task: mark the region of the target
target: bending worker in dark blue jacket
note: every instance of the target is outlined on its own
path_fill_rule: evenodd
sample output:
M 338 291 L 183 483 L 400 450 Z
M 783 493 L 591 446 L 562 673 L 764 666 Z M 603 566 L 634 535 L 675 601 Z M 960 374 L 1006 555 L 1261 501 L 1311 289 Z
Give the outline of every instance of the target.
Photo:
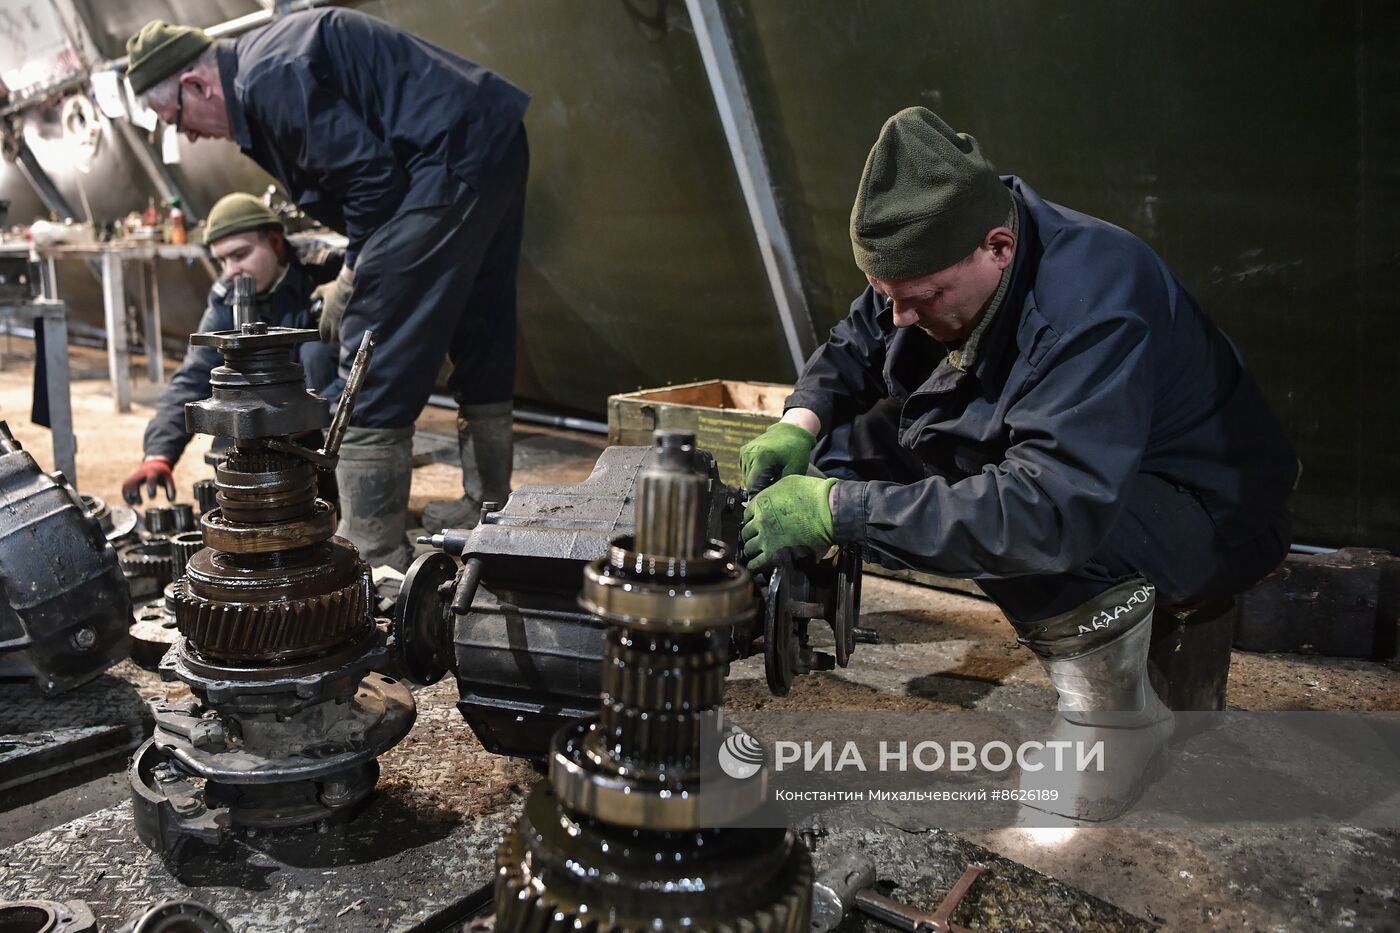
M 128 42 L 128 81 L 162 119 L 190 137 L 229 139 L 281 183 L 289 198 L 318 221 L 348 237 L 345 267 L 324 293 L 323 336 L 339 343 L 342 380 L 366 328 L 376 331 L 378 346 L 342 448 L 339 472 L 342 517 L 339 532 L 357 545 L 368 562 L 406 569 L 411 552 L 404 535 L 410 487 L 413 425 L 428 399 L 445 355 L 454 365 L 449 385 L 459 404 L 459 445 L 473 444 L 484 498 L 502 500 L 509 494 L 515 346 L 516 294 L 528 152 L 522 118 L 529 99 L 524 92 L 488 70 L 367 15 L 342 8 L 290 14 L 235 40 L 212 40 L 199 30 L 152 22 Z M 437 514 L 440 524 L 468 524 L 477 503 L 462 499 Z
M 207 308 L 197 327 L 200 332 L 233 330 L 232 279 L 242 274 L 254 278 L 257 318 L 274 326 L 301 328 L 316 327 L 310 308 L 315 290 L 336 277 L 342 262 L 338 251 L 317 250 L 300 253 L 285 237 L 281 219 L 253 195 L 235 192 L 217 201 L 206 219 L 205 241 L 223 274 L 210 290 Z M 190 346 L 183 362 L 162 393 L 144 436 L 142 463 L 122 485 L 123 498 L 133 505 L 140 503 L 143 486 L 152 500 L 161 488 L 171 500 L 176 496 L 172 469 L 189 443 L 184 404 L 210 397 L 210 372 L 222 363 L 222 356 L 210 346 Z M 339 348 L 318 340 L 299 345 L 298 360 L 304 368 L 308 388 L 328 398 L 339 390 L 337 367 Z M 334 490 L 323 476 L 322 496 L 334 500 Z
M 1140 712 L 1146 746 L 1159 748 L 1165 733 L 1145 672 L 1154 601 L 1181 605 L 1239 593 L 1275 567 L 1289 548 L 1290 519 L 1284 504 L 1298 473 L 1295 453 L 1232 344 L 1211 322 L 1164 262 L 1142 240 L 1110 224 L 1046 201 L 1020 178 L 996 176 L 975 142 L 921 107 L 891 117 L 868 157 L 850 220 L 854 257 L 870 284 L 803 371 L 781 421 L 740 451 L 747 486 L 769 486 L 752 501 L 743 533 L 751 568 L 770 563 L 786 552 L 819 551 L 834 543 L 855 543 L 886 564 L 978 580 L 1047 668 L 1067 715 L 1090 710 Z

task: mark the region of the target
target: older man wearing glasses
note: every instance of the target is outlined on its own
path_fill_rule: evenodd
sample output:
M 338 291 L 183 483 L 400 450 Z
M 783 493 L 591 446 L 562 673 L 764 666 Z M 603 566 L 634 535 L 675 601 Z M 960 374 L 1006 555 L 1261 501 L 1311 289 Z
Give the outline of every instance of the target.
M 405 569 L 411 553 L 404 536 L 410 485 L 413 424 L 429 398 L 444 355 L 454 364 L 448 384 L 459 404 L 459 445 L 464 461 L 472 450 L 481 491 L 436 509 L 435 525 L 471 525 L 482 499 L 504 500 L 510 493 L 517 275 L 529 154 L 522 119 L 529 97 L 499 75 L 401 30 L 354 10 L 336 8 L 290 14 L 235 40 L 214 40 L 199 30 L 152 21 L 128 42 L 128 81 L 158 115 L 192 140 L 206 137 L 231 141 L 272 175 L 305 213 L 348 237 L 344 268 L 321 292 L 325 307 L 320 323 L 324 338 L 340 343 L 343 377 L 366 328 L 378 334 L 378 348 L 343 446 L 338 470 L 342 516 L 339 533 L 353 541 L 370 562 Z

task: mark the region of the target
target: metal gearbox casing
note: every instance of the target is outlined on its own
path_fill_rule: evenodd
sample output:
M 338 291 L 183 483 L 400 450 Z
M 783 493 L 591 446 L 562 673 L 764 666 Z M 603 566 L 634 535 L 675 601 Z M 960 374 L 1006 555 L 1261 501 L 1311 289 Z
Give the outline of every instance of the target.
M 0 585 L 5 597 L 0 609 L 0 674 L 15 677 L 32 676 L 35 687 L 44 695 L 55 695 L 92 679 L 129 653 L 133 604 L 114 549 L 75 491 L 64 481 L 43 472 L 0 421 Z
M 584 567 L 607 554 L 613 539 L 634 533 L 633 512 L 639 478 L 652 448 L 616 445 L 603 451 L 589 477 L 581 483 L 528 485 L 515 491 L 502 509 L 485 512 L 476 529 L 447 531 L 428 539 L 442 551 L 420 557 L 404 580 L 394 622 L 397 649 L 411 680 L 431 684 L 451 670 L 458 683 L 460 711 L 484 747 L 495 753 L 544 760 L 554 730 L 596 710 L 600 689 L 605 625 L 578 604 Z M 764 651 L 770 688 L 781 696 L 800 673 L 849 662 L 859 607 L 859 553 L 843 548 L 838 561 L 807 559 L 752 585 L 752 597 L 765 611 L 730 630 L 730 659 Z M 697 502 L 708 536 L 737 550 L 744 507 L 743 494 L 721 482 L 712 456 L 697 449 Z M 807 642 L 807 624 L 824 618 L 837 634 L 835 656 L 813 651 Z

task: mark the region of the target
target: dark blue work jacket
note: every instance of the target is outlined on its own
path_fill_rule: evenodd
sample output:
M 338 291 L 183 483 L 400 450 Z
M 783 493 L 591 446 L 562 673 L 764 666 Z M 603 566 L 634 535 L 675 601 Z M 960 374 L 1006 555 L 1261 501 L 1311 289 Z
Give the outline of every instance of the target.
M 1229 340 L 1216 328 L 1164 262 L 1139 238 L 1113 225 L 1046 201 L 1017 177 L 1004 177 L 1019 211 L 1020 235 L 1008 295 L 983 335 L 973 365 L 964 373 L 947 361 L 945 348 L 916 327 L 896 328 L 885 299 L 868 287 L 808 363 L 787 406 L 815 410 L 826 432 L 887 397 L 902 404 L 899 441 L 924 463 L 930 476 L 915 483 L 843 482 L 836 487 L 834 526 L 838 540 L 855 541 L 894 563 L 961 576 L 1003 576 L 1066 572 L 1086 563 L 1121 513 L 1125 485 L 1139 472 L 1157 475 L 1198 498 L 1227 546 L 1250 540 L 1278 515 L 1296 478 L 1297 462 L 1291 444 Z
M 348 237 L 347 263 L 353 266 L 367 239 L 397 212 L 446 205 L 461 183 L 475 186 L 484 170 L 494 164 L 518 130 L 529 99 L 523 91 L 492 72 L 377 19 L 352 10 L 331 8 L 292 14 L 219 47 L 218 60 L 233 138 L 243 151 L 280 182 L 290 199 L 315 219 Z
M 186 429 L 185 403 L 211 397 L 210 373 L 223 362 L 220 352 L 208 346 L 190 346 L 182 363 L 159 398 L 156 411 L 145 432 L 143 446 L 145 457 L 162 456 L 176 462 L 192 437 Z M 338 275 L 343 257 L 337 252 L 318 251 L 293 258 L 284 277 L 269 294 L 257 297 L 257 318 L 273 326 L 314 329 L 318 326 L 309 313 L 313 289 Z M 341 389 L 337 371 L 339 347 L 315 339 L 297 346 L 298 360 L 305 369 L 307 387 L 332 401 Z M 233 330 L 232 289 L 228 280 L 222 277 L 211 287 L 208 306 L 197 327 L 200 332 Z

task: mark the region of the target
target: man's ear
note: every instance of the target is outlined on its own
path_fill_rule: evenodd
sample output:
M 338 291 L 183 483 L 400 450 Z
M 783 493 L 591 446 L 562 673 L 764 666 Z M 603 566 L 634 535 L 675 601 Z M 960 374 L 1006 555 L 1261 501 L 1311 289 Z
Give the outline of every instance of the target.
M 197 71 L 189 71 L 179 76 L 179 83 L 184 86 L 186 92 L 207 98 L 213 94 L 213 83 L 204 75 Z
M 1017 240 L 1013 231 L 1009 228 L 1004 226 L 995 228 L 989 232 L 984 240 L 984 247 L 992 252 L 994 259 L 1001 269 L 1010 264 L 1014 257 Z

